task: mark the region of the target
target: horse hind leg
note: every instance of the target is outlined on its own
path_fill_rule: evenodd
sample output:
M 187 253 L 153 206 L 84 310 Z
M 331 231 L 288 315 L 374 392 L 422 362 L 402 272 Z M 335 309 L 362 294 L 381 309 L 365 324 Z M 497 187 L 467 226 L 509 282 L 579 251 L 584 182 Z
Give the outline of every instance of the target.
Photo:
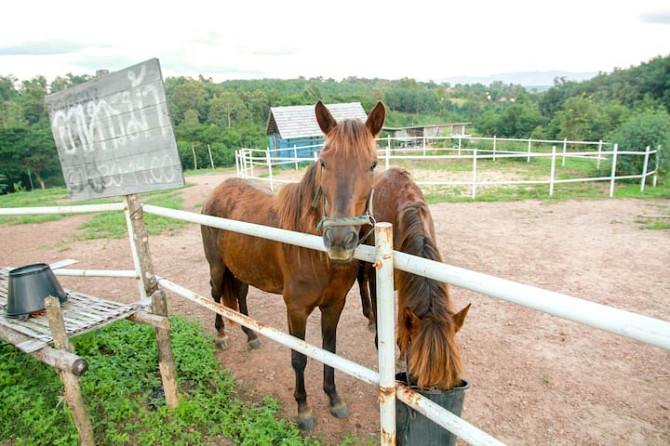
M 224 292 L 224 282 L 225 266 L 222 264 L 218 264 L 214 265 L 210 265 L 210 279 L 211 295 L 213 299 L 217 304 L 221 303 L 222 296 Z M 215 316 L 215 328 L 217 332 L 215 342 L 216 347 L 221 350 L 227 350 L 230 346 L 230 341 L 225 329 L 225 325 L 222 316 L 217 313 Z
M 243 315 L 249 316 L 247 304 L 248 285 L 236 279 L 236 290 L 240 311 Z M 242 330 L 247 336 L 247 343 L 252 350 L 259 349 L 263 346 L 262 340 L 258 336 L 256 332 L 242 325 Z

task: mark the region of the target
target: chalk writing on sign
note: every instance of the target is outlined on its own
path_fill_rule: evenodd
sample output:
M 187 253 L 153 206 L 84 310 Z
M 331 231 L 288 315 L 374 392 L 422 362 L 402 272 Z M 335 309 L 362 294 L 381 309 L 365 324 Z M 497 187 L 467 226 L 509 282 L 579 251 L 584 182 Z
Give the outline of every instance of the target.
M 167 108 L 160 66 L 156 58 L 129 68 L 48 96 L 46 100 L 49 111 L 52 131 L 57 148 L 66 184 L 72 200 L 122 195 L 183 186 L 184 180 L 173 131 Z

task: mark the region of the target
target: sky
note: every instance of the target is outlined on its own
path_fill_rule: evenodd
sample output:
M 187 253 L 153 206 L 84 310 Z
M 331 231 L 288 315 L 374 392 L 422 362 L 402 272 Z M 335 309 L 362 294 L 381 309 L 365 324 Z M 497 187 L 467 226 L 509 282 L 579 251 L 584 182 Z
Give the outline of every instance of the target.
M 69 73 L 94 75 L 97 69 L 117 71 L 155 57 L 159 59 L 164 77 L 183 76 L 212 78 L 216 82 L 232 79 L 319 77 L 341 80 L 347 77 L 397 79 L 406 77 L 439 82 L 458 75 L 482 77 L 503 73 L 530 71 L 606 72 L 638 65 L 658 56 L 670 56 L 670 0 L 603 1 L 599 0 L 524 1 L 367 0 L 307 1 L 298 0 L 176 1 L 116 0 L 112 1 L 70 0 L 25 0 L 5 2 L 1 8 L 0 45 L 0 76 L 12 75 L 23 81 L 41 75 L 49 81 Z

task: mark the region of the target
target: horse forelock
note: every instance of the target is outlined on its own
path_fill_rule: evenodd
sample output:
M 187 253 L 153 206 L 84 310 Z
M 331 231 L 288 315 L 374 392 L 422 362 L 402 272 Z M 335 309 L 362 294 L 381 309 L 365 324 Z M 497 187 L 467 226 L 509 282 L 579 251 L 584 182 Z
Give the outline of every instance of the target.
M 418 388 L 429 388 L 435 386 L 443 390 L 447 390 L 459 384 L 459 378 L 462 372 L 462 364 L 459 351 L 455 341 L 455 329 L 452 318 L 441 316 L 424 318 L 412 337 L 410 345 L 406 345 L 405 350 L 407 362 L 407 368 L 409 375 L 417 380 Z
M 326 139 L 324 145 L 324 152 L 333 151 L 337 156 L 341 156 L 349 158 L 367 155 L 371 157 L 376 157 L 376 150 L 373 137 L 367 129 L 366 125 L 362 121 L 354 119 L 347 119 L 339 122 L 335 128 L 326 135 Z

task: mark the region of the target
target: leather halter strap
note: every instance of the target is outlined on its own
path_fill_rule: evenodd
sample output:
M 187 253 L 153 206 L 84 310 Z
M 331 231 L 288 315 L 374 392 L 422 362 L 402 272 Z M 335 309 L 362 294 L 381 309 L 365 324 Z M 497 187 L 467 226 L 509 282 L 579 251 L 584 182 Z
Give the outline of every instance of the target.
M 320 200 L 322 204 L 322 219 L 317 225 L 316 229 L 319 231 L 328 227 L 347 226 L 357 226 L 370 225 L 371 227 L 369 231 L 363 237 L 359 238 L 359 245 L 368 238 L 374 229 L 376 222 L 373 212 L 373 204 L 374 188 L 372 188 L 368 198 L 365 212 L 363 215 L 351 217 L 342 217 L 338 218 L 328 217 L 326 213 L 326 200 L 320 185 L 311 204 L 312 208 L 317 208 Z

